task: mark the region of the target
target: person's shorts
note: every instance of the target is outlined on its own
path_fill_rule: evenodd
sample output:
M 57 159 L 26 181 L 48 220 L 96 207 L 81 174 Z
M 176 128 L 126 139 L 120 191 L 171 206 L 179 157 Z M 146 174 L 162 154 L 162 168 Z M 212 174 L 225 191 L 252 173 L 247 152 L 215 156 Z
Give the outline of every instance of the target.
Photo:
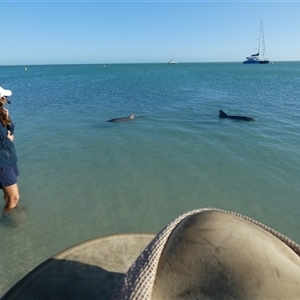
M 1 168 L 0 169 L 0 189 L 2 189 L 5 187 L 10 186 L 17 183 L 17 177 L 19 174 L 19 170 L 16 163 L 15 165 L 8 166 Z

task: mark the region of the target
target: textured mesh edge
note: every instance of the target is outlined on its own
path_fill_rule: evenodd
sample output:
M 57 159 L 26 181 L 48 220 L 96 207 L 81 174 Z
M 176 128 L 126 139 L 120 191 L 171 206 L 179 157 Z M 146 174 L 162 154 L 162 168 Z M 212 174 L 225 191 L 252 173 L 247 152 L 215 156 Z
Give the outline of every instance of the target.
M 267 226 L 246 216 L 234 212 L 213 208 L 203 208 L 201 209 L 196 209 L 188 212 L 176 218 L 161 230 L 140 255 L 128 270 L 123 279 L 113 293 L 112 300 L 124 299 L 137 300 L 150 300 L 158 263 L 162 252 L 167 241 L 170 235 L 179 223 L 188 217 L 194 214 L 206 211 L 216 211 L 231 214 L 242 218 L 251 222 L 278 238 L 294 251 L 300 257 L 300 246 L 290 239 Z

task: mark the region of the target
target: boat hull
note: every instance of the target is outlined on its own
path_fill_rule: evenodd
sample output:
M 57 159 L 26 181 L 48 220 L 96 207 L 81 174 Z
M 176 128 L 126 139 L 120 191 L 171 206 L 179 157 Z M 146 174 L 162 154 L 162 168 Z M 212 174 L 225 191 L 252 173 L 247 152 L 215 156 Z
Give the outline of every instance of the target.
M 247 60 L 242 63 L 244 64 L 268 64 L 269 62 L 269 60 L 255 60 L 249 61 L 251 60 Z
M 260 61 L 259 64 L 268 64 L 269 62 L 269 60 L 262 60 L 264 61 Z

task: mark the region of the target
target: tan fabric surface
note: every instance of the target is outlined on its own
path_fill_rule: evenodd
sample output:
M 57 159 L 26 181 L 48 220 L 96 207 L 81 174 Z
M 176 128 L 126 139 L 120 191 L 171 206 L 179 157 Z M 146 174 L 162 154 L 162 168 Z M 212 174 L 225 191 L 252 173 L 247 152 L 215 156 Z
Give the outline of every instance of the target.
M 193 210 L 177 218 L 163 229 L 146 248 L 128 271 L 113 295 L 112 299 L 300 299 L 300 246 L 281 234 L 262 224 L 247 217 L 234 213 L 211 208 Z

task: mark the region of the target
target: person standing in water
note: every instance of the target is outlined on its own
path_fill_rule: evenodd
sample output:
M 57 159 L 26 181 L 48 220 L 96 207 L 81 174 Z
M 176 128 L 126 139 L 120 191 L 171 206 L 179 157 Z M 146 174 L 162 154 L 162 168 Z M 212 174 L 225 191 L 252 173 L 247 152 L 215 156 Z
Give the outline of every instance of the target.
M 11 102 L 6 98 L 12 95 L 12 91 L 3 89 L 0 85 L 0 189 L 2 189 L 4 196 L 5 204 L 2 212 L 2 216 L 4 217 L 8 216 L 11 210 L 16 207 L 20 197 L 17 182 L 17 177 L 19 174 L 17 163 L 17 157 L 15 148 L 13 143 L 14 139 L 14 124 L 9 116 L 9 112 L 4 106 L 5 104 Z

